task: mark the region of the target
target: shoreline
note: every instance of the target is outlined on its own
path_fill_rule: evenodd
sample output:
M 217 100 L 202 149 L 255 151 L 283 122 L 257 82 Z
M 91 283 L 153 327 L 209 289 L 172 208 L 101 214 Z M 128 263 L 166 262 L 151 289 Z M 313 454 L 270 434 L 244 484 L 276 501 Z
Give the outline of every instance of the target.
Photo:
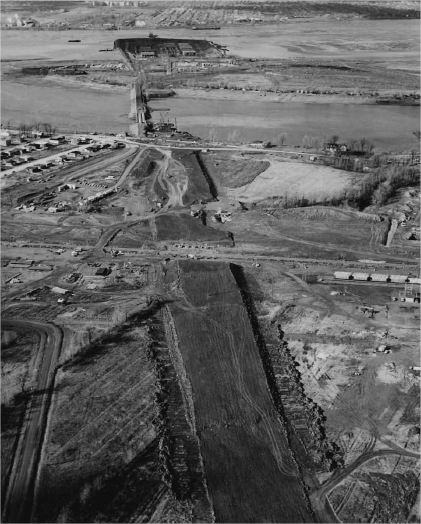
M 222 100 L 243 101 L 250 103 L 256 102 L 285 103 L 328 104 L 355 105 L 383 105 L 376 103 L 376 96 L 361 95 L 333 94 L 279 93 L 260 91 L 244 91 L 236 89 L 217 89 L 182 87 L 174 87 L 175 96 L 167 97 L 156 97 L 150 101 L 170 99 Z M 108 83 L 93 82 L 88 79 L 82 81 L 75 78 L 54 76 L 40 77 L 27 77 L 15 78 L 2 75 L 2 82 L 9 83 L 15 83 L 23 85 L 31 85 L 35 84 L 51 87 L 76 89 L 103 92 L 130 93 L 130 86 L 113 85 Z M 378 96 L 393 96 L 394 91 L 378 90 Z M 415 104 L 384 104 L 390 106 L 419 107 Z

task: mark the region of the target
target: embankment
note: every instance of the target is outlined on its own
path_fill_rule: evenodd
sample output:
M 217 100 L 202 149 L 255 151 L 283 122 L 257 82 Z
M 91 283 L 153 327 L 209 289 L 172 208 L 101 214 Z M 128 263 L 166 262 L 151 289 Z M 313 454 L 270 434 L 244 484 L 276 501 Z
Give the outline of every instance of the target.
M 342 457 L 338 446 L 327 439 L 324 426 L 325 417 L 321 408 L 314 402 L 306 396 L 300 374 L 297 368 L 297 364 L 290 352 L 287 344 L 283 339 L 283 333 L 279 325 L 276 338 L 269 326 L 260 325 L 255 304 L 242 267 L 231 263 L 231 270 L 241 291 L 242 297 L 248 313 L 265 371 L 270 390 L 275 404 L 286 425 L 290 445 L 301 467 L 305 479 L 309 480 L 311 476 L 305 471 L 330 471 L 336 468 L 341 462 Z
M 214 522 L 213 512 L 207 491 L 200 451 L 199 442 L 195 433 L 194 416 L 193 409 L 190 401 L 191 395 L 190 389 L 179 352 L 177 340 L 170 313 L 168 309 L 164 309 L 160 314 L 156 315 L 154 324 L 150 325 L 150 334 L 153 341 L 151 347 L 151 354 L 156 364 L 159 382 L 159 390 L 157 396 L 157 402 L 162 422 L 161 456 L 166 469 L 166 480 L 177 500 L 188 502 L 191 506 L 193 522 Z

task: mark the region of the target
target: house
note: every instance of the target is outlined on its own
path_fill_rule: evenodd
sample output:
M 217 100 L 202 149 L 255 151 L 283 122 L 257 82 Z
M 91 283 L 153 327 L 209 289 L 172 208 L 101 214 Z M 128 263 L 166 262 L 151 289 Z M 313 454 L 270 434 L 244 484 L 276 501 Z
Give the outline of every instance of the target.
M 39 150 L 47 149 L 47 148 L 51 146 L 49 145 L 47 140 L 41 140 L 33 142 L 32 141 L 32 146 Z
M 0 137 L 0 146 L 5 147 L 10 146 L 11 144 L 11 138 L 9 137 L 2 137 L 4 136 Z
M 109 268 L 105 267 L 102 267 L 98 269 L 95 274 L 97 276 L 104 276 L 104 277 L 108 275 L 111 271 Z
M 49 207 L 47 211 L 50 213 L 56 213 L 58 211 L 57 207 Z
M 69 184 L 65 184 L 61 186 L 58 187 L 58 192 L 60 192 L 64 191 L 68 189 L 76 189 L 76 185 L 71 183 Z
M 61 144 L 64 143 L 65 143 L 66 139 L 64 135 L 55 135 L 51 137 L 50 140 L 52 140 L 56 141 Z
M 64 295 L 70 292 L 69 291 L 69 290 L 63 288 L 57 287 L 52 287 L 51 290 L 54 294 L 55 293 L 59 294 Z

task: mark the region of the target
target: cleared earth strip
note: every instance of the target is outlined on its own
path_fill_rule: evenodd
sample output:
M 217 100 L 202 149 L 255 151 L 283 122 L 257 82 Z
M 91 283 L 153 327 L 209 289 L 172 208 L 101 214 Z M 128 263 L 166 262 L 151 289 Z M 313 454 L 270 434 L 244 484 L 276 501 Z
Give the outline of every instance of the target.
M 194 154 L 197 160 L 199 166 L 208 184 L 210 193 L 215 200 L 217 201 L 218 199 L 218 195 L 217 190 L 215 184 L 206 167 L 200 155 L 200 152 L 196 151 L 195 150 Z
M 179 354 L 169 311 L 165 308 L 162 312 L 156 315 L 156 320 L 150 328 L 150 335 L 153 341 L 151 351 L 157 367 L 160 388 L 157 401 L 163 423 L 163 429 L 164 435 L 161 442 L 161 454 L 166 466 L 168 481 L 176 499 L 188 502 L 192 507 L 192 516 L 193 522 L 215 522 L 212 507 L 207 489 L 199 443 L 195 430 L 191 409 L 191 403 L 186 400 L 189 393 Z
M 283 424 L 287 438 L 288 445 L 290 453 L 300 472 L 300 478 L 309 512 L 313 513 L 307 493 L 307 487 L 304 483 L 302 476 L 303 465 L 297 459 L 294 447 L 291 443 L 291 429 L 283 404 L 282 396 L 278 386 L 272 363 L 271 356 L 266 345 L 262 332 L 261 332 L 253 299 L 242 267 L 235 264 L 230 264 L 230 269 L 238 287 L 246 309 L 261 359 L 269 388 L 274 404 L 280 416 L 280 419 Z

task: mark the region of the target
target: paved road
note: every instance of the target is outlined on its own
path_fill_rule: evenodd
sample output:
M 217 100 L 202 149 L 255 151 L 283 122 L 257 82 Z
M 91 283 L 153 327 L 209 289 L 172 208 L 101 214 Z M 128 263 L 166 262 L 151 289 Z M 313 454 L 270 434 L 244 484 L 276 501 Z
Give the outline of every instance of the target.
M 55 368 L 62 344 L 63 336 L 62 330 L 53 324 L 45 322 L 25 320 L 17 320 L 5 318 L 2 322 L 2 327 L 8 327 L 15 330 L 27 330 L 31 328 L 40 333 L 40 342 L 37 362 L 40 362 L 36 380 L 36 386 L 28 406 L 24 424 L 14 459 L 12 471 L 5 499 L 5 508 L 3 514 L 3 522 L 15 523 L 30 522 L 30 515 L 33 502 L 34 487 L 48 413 Z

